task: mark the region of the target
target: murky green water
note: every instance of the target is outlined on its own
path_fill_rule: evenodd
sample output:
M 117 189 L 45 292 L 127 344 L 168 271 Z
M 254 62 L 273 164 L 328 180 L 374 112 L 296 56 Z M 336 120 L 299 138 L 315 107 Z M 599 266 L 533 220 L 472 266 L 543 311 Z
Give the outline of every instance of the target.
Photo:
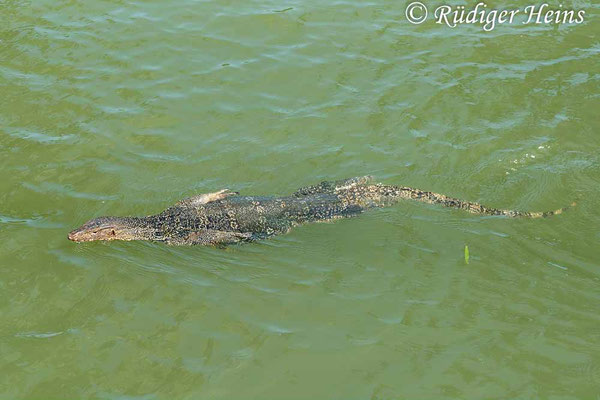
M 489 33 L 474 25 L 452 29 L 429 22 L 416 27 L 405 22 L 403 2 L 385 1 L 119 1 L 56 2 L 47 1 L 0 1 L 0 399 L 187 399 L 596 398 L 600 392 L 600 159 L 600 54 L 598 5 L 583 1 L 566 4 L 587 10 L 586 24 L 574 26 L 502 26 Z M 158 212 L 181 198 L 226 187 L 249 194 L 283 194 L 324 179 L 371 174 L 386 183 L 419 187 L 497 207 L 530 210 L 556 209 L 577 200 L 578 206 L 563 215 L 542 220 L 483 218 L 452 210 L 407 202 L 349 220 L 300 227 L 288 235 L 260 243 L 230 248 L 176 248 L 147 243 L 73 244 L 66 239 L 67 231 L 99 215 L 145 215 Z M 517 7 L 525 4 L 496 1 L 490 7 Z M 469 265 L 464 262 L 464 246 L 469 245 Z

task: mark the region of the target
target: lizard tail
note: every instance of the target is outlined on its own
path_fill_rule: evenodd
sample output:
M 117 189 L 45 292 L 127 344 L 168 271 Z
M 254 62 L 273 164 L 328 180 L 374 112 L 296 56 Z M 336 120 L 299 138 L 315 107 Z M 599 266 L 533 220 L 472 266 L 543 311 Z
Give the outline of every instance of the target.
M 465 201 L 436 193 L 408 187 L 387 185 L 380 185 L 374 185 L 364 186 L 366 190 L 367 194 L 376 195 L 370 198 L 381 205 L 391 201 L 395 201 L 399 199 L 409 199 L 432 204 L 438 204 L 447 207 L 461 209 L 474 214 L 487 215 L 501 215 L 509 217 L 538 218 L 542 218 L 560 214 L 577 204 L 574 201 L 570 206 L 551 211 L 539 212 L 526 212 L 522 211 L 498 209 L 487 207 L 475 202 Z

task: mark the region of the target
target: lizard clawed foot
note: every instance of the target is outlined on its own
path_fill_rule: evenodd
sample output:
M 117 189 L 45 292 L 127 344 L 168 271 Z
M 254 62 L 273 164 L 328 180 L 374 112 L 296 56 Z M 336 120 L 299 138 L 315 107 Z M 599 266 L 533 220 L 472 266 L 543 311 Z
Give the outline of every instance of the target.
M 210 200 L 208 201 L 213 201 L 220 200 L 224 199 L 230 196 L 238 195 L 239 193 L 240 192 L 235 192 L 230 190 L 226 188 L 221 190 L 217 192 L 207 194 L 206 196 L 210 196 Z
M 223 189 L 217 192 L 216 192 L 197 195 L 181 201 L 176 204 L 180 205 L 184 205 L 195 206 L 209 203 L 215 201 L 222 200 L 230 196 L 238 195 L 240 193 L 231 191 L 228 189 Z

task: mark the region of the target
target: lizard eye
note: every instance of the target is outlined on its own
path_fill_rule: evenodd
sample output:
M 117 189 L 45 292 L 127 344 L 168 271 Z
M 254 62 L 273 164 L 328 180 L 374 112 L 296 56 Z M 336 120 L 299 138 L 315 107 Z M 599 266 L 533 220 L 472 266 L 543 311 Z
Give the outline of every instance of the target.
M 113 236 L 117 235 L 115 234 L 115 230 L 112 230 L 111 233 L 112 237 Z

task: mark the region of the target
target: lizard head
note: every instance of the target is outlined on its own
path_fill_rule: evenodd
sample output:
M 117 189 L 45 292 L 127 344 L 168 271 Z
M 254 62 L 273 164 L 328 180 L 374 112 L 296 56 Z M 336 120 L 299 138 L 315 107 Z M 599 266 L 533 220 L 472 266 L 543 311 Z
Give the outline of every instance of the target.
M 96 241 L 101 240 L 105 241 L 112 240 L 134 240 L 141 239 L 139 227 L 134 222 L 132 218 L 114 217 L 99 217 L 86 222 L 85 224 L 69 233 L 68 239 L 72 241 L 79 242 Z

